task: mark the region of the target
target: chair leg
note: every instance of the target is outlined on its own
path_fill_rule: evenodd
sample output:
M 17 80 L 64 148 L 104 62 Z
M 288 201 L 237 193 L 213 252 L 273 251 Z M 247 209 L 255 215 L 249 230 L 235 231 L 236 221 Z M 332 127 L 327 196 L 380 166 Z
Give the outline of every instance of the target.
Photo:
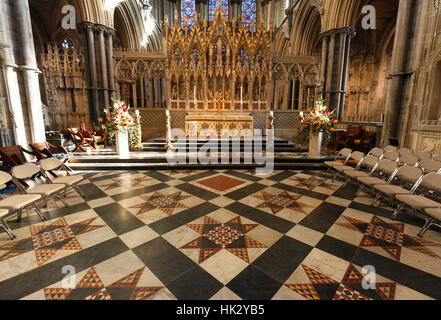
M 69 206 L 66 201 L 63 197 L 61 193 L 57 193 L 58 198 L 61 200 L 65 207 L 65 208 L 69 208 Z
M 382 195 L 381 193 L 378 193 L 375 198 L 371 205 L 369 206 L 372 208 L 374 208 L 378 201 L 381 199 Z
M 356 197 L 359 196 L 359 195 L 364 188 L 364 187 L 362 184 L 357 191 L 355 195 Z
M 81 197 L 85 200 L 87 199 L 85 199 L 85 195 L 84 193 L 78 185 L 74 187 L 74 188 Z
M 418 237 L 423 238 L 424 235 L 430 227 L 434 221 L 431 217 L 430 219 L 426 220 L 426 222 L 422 229 L 421 230 L 418 234 Z
M 46 221 L 46 219 L 42 214 L 40 210 L 36 204 L 33 204 L 32 206 L 33 208 L 39 216 L 42 221 Z
M 349 184 L 350 180 L 351 179 L 346 178 L 344 185 L 341 187 L 344 188 Z
M 12 231 L 8 224 L 7 223 L 4 219 L 1 219 L 0 221 L 0 225 L 3 227 L 10 238 L 12 240 L 13 240 L 17 237 L 16 236 Z
M 17 217 L 17 223 L 20 223 L 22 219 L 22 213 L 23 209 L 21 208 L 20 207 Z
M 391 218 L 392 220 L 396 220 L 397 217 L 400 212 L 404 207 L 404 204 L 400 204 L 397 208 L 395 212 L 394 213 Z

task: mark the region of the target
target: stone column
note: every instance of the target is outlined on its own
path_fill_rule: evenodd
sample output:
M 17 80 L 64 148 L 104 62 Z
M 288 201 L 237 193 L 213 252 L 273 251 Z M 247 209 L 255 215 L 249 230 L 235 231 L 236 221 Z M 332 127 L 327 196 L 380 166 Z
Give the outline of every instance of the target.
M 107 31 L 107 27 L 103 25 L 97 25 L 96 28 L 95 28 L 98 34 L 99 45 L 100 49 L 100 61 L 102 76 L 102 83 L 104 102 L 104 106 L 101 107 L 107 107 L 110 105 L 109 94 L 109 86 L 108 75 L 107 58 L 105 40 L 104 36 L 104 32 Z M 99 113 L 100 115 L 101 111 L 101 109 Z
M 385 112 L 385 123 L 383 129 L 381 143 L 388 146 L 390 138 L 397 138 L 403 142 L 403 133 L 405 109 L 410 95 L 406 95 L 406 90 L 409 90 L 411 84 L 413 73 L 417 48 L 414 41 L 418 34 L 418 20 L 421 16 L 421 11 L 417 8 L 423 4 L 416 1 L 412 1 L 400 0 L 399 5 L 395 36 L 393 49 L 390 75 L 388 76 Z
M 81 23 L 81 28 L 85 31 L 86 35 L 89 69 L 88 67 L 89 72 L 90 86 L 90 96 L 93 98 L 89 102 L 90 115 L 91 121 L 97 122 L 100 114 L 99 105 L 98 82 L 97 74 L 97 70 L 96 63 L 97 65 L 95 46 L 94 27 L 94 23 L 86 21 Z
M 343 27 L 345 28 L 333 29 L 325 32 L 321 34 L 322 42 L 322 54 L 321 77 L 320 79 L 322 92 L 327 100 L 327 104 L 330 110 L 334 110 L 339 120 L 343 118 L 346 90 L 349 56 L 351 39 L 355 36 L 355 29 L 348 27 Z
M 25 91 L 29 116 L 31 133 L 33 142 L 42 142 L 46 141 L 44 123 L 38 74 L 41 73 L 40 72 L 37 66 L 35 50 L 33 39 L 32 27 L 28 0 L 15 0 L 13 3 L 14 15 L 13 19 L 16 21 L 20 38 L 20 44 L 17 45 L 23 62 L 19 69 L 22 73 L 25 86 Z
M 108 81 L 110 94 L 111 98 L 116 99 L 116 85 L 115 81 L 113 51 L 113 39 L 115 35 L 115 30 L 108 27 L 105 33 L 106 41 L 107 60 L 108 72 Z

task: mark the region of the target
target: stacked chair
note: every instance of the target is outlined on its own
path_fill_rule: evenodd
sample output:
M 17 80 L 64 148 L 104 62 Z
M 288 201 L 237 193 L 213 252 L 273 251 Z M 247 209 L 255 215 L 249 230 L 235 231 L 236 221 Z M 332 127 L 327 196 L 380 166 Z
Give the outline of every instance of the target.
M 441 193 L 441 155 L 435 156 L 428 152 L 418 152 L 414 154 L 412 150 L 405 148 L 399 149 L 392 146 L 388 146 L 383 149 L 377 148 L 372 149 L 367 155 L 347 149 L 340 151 L 335 160 L 324 163 L 329 167 L 328 171 L 335 171 L 333 182 L 339 176 L 345 179 L 344 187 L 350 182 L 360 185 L 356 195 L 364 190 L 372 194 L 375 198 L 371 205 L 373 209 L 379 200 L 383 199 L 397 208 L 391 217 L 394 221 L 404 208 L 413 209 L 414 214 L 422 216 L 426 221 L 418 236 L 423 237 L 427 230 L 434 225 L 441 227 L 441 204 L 439 200 Z
M 46 205 L 49 200 L 61 200 L 65 207 L 69 207 L 63 196 L 63 192 L 74 189 L 84 198 L 84 194 L 79 187 L 79 183 L 85 179 L 80 175 L 71 175 L 67 167 L 59 160 L 55 158 L 45 158 L 40 161 L 40 166 L 30 163 L 26 163 L 14 166 L 11 170 L 11 174 L 0 171 L 0 190 L 6 189 L 7 184 L 12 182 L 17 188 L 20 194 L 11 195 L 7 196 L 0 200 L 0 226 L 3 227 L 11 239 L 17 238 L 5 220 L 17 214 L 17 224 L 21 221 L 23 210 L 30 208 L 34 209 L 42 221 L 47 221 L 39 208 L 42 204 Z M 61 177 L 49 178 L 48 173 L 54 170 L 61 170 L 62 168 L 66 171 L 67 176 Z M 37 181 L 36 177 L 40 177 L 42 181 Z

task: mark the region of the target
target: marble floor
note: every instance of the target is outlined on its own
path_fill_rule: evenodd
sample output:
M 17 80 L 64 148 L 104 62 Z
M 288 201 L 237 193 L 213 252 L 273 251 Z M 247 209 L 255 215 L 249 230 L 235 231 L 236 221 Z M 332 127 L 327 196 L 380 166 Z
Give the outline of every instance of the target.
M 165 300 L 174 299 L 197 300 L 236 300 L 295 300 L 372 299 L 376 300 L 441 299 L 441 230 L 429 230 L 423 240 L 416 236 L 423 222 L 402 214 L 397 222 L 390 219 L 392 209 L 381 203 L 377 208 L 370 210 L 371 196 L 362 193 L 355 198 L 356 186 L 342 187 L 342 182 L 332 183 L 327 174 L 321 171 L 276 171 L 270 176 L 255 176 L 252 171 L 209 170 L 205 171 L 138 171 L 84 172 L 86 180 L 81 185 L 86 201 L 72 191 L 66 195 L 70 208 L 65 208 L 59 202 L 50 202 L 44 212 L 49 221 L 42 223 L 33 212 L 28 211 L 19 225 L 12 219 L 10 224 L 18 238 L 11 242 L 4 232 L 0 234 L 0 299 L 75 300 L 123 300 L 134 299 Z M 363 283 L 366 273 L 362 268 L 375 268 L 375 288 L 364 289 Z

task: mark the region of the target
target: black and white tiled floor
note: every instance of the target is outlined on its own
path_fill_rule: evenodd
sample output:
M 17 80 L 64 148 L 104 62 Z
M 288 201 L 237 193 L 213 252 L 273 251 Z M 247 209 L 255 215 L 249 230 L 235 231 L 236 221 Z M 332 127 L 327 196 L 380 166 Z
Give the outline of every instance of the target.
M 389 220 L 392 209 L 383 205 L 370 211 L 371 196 L 364 194 L 354 198 L 355 186 L 342 187 L 342 182 L 332 183 L 325 172 L 277 171 L 268 176 L 256 176 L 250 171 L 225 171 L 172 171 L 88 172 L 81 188 L 86 195 L 86 202 L 73 191 L 66 197 L 71 207 L 66 209 L 59 203 L 50 203 L 45 213 L 49 221 L 43 223 L 30 211 L 20 224 L 10 221 L 18 240 L 10 241 L 5 233 L 0 233 L 0 299 L 101 299 L 105 300 L 146 299 L 202 299 L 312 300 L 355 299 L 402 300 L 413 299 L 441 299 L 441 231 L 429 230 L 423 241 L 415 236 L 423 223 L 403 214 L 398 221 Z M 373 266 L 376 271 L 376 289 L 364 290 L 362 284 L 364 266 Z M 65 280 L 68 270 L 74 270 L 75 277 Z

